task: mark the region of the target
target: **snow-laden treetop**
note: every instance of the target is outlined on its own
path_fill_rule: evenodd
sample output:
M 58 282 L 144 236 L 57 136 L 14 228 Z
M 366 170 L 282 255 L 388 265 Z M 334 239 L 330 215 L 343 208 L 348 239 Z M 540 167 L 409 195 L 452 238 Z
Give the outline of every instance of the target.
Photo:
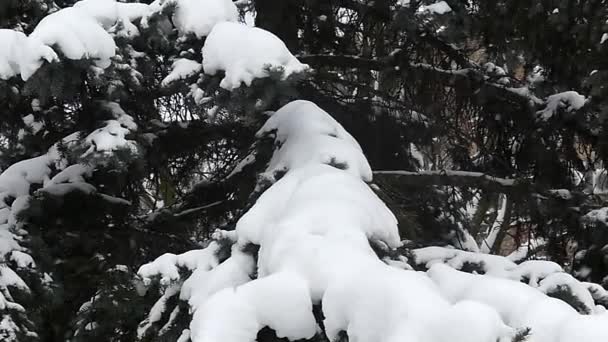
M 372 245 L 391 251 L 401 246 L 396 218 L 365 182 L 370 180 L 369 167 L 356 141 L 322 109 L 307 101 L 296 101 L 288 104 L 272 115 L 258 133 L 258 137 L 272 137 L 277 147 L 266 172 L 273 175 L 282 170 L 283 176 L 262 194 L 250 210 L 238 221 L 235 232 L 218 231 L 213 242 L 205 249 L 180 255 L 167 254 L 140 268 L 139 274 L 147 284 L 158 278 L 167 290 L 140 329 L 140 337 L 159 318 L 167 299 L 179 293 L 180 299 L 187 301 L 193 313 L 190 329 L 184 330 L 182 337 L 197 342 L 253 342 L 261 328 L 270 327 L 279 336 L 292 340 L 309 339 L 324 333 L 330 341 L 336 341 L 344 331 L 352 342 L 440 342 L 457 341 L 478 342 L 513 341 L 527 334 L 532 342 L 602 342 L 608 340 L 608 315 L 603 307 L 592 307 L 587 315 L 581 314 L 566 302 L 546 295 L 560 286 L 571 286 L 574 297 L 591 298 L 591 289 L 571 279 L 554 263 L 539 261 L 517 265 L 503 257 L 438 248 L 414 250 L 411 263 L 424 266 L 427 272 L 414 271 L 407 263 L 381 260 Z M 458 271 L 466 264 L 478 264 L 486 275 L 477 275 Z M 231 245 L 231 257 L 221 260 L 218 251 L 227 240 Z M 180 279 L 179 267 L 194 271 L 187 279 Z M 313 306 L 321 304 L 323 319 L 313 313 Z M 251 245 L 258 245 L 257 262 L 251 252 Z M 520 283 L 525 277 L 530 284 Z
M 212 75 L 224 70 L 225 76 L 221 83 L 222 87 L 230 90 L 238 87 L 243 83 L 249 86 L 253 79 L 268 76 L 270 70 L 281 70 L 284 77 L 307 70 L 308 66 L 299 62 L 287 49 L 282 41 L 270 32 L 238 23 L 238 11 L 231 0 L 157 0 L 149 5 L 137 3 L 122 3 L 115 0 L 81 0 L 71 7 L 54 12 L 43 19 L 29 36 L 14 30 L 0 29 L 0 45 L 4 48 L 0 52 L 0 79 L 6 80 L 19 75 L 26 81 L 45 63 L 57 62 L 62 58 L 73 60 L 90 60 L 93 65 L 103 69 L 110 67 L 117 48 L 115 37 L 131 39 L 140 34 L 140 29 L 148 29 L 150 17 L 162 15 L 168 8 L 172 8 L 172 21 L 181 36 L 192 35 L 201 39 L 208 37 L 203 48 L 203 68 L 205 73 Z M 179 79 L 184 65 L 178 65 L 169 78 Z

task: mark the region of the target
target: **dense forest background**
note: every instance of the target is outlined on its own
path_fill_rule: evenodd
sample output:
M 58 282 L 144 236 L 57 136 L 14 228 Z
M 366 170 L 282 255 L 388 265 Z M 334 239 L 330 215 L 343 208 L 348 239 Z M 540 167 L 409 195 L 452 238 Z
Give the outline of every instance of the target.
M 43 20 L 76 4 L 70 0 L 4 0 L 0 1 L 0 156 L 0 253 L 0 338 L 6 341 L 176 341 L 191 320 L 187 304 L 161 282 L 147 283 L 137 272 L 139 267 L 166 253 L 179 254 L 227 239 L 237 221 L 285 170 L 263 174 L 276 147 L 274 140 L 254 136 L 272 112 L 295 99 L 315 102 L 357 139 L 373 171 L 372 189 L 395 214 L 404 246 L 389 250 L 375 245 L 378 255 L 424 270 L 415 260 L 415 250 L 429 246 L 451 247 L 481 255 L 500 255 L 517 264 L 530 259 L 554 261 L 578 284 L 594 283 L 593 305 L 608 305 L 608 256 L 608 178 L 603 164 L 608 156 L 608 42 L 608 2 L 601 0 L 447 0 L 443 1 L 391 0 L 239 0 L 229 4 L 236 9 L 236 20 L 274 33 L 298 61 L 309 66 L 292 73 L 272 65 L 251 80 L 226 86 L 227 72 L 210 73 L 203 50 L 210 29 L 195 25 L 208 19 L 195 0 L 127 1 L 145 6 L 108 14 L 93 7 L 93 15 L 116 44 L 115 55 L 72 57 L 70 51 L 55 48 L 56 57 L 42 54 L 35 69 L 15 68 L 16 60 L 29 58 L 10 46 L 18 39 L 44 35 Z M 68 27 L 57 35 L 90 43 L 98 38 L 81 32 L 81 21 L 55 16 Z M 552 293 L 583 313 L 593 309 L 563 287 Z M 241 55 L 270 47 L 245 41 L 225 49 L 226 55 Z M 458 268 L 483 273 L 484 259 L 470 258 Z M 278 339 L 271 330 L 262 330 L 257 340 Z M 182 264 L 181 274 L 193 272 Z M 225 1 L 208 1 L 226 7 Z

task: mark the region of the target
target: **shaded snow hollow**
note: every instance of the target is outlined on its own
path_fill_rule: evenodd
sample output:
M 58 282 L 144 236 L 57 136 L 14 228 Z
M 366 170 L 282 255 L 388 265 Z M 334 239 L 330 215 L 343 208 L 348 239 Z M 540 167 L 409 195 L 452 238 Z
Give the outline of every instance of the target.
M 461 272 L 440 262 L 452 260 L 452 267 L 475 259 L 475 253 L 464 254 L 440 248 L 416 251 L 418 262 L 429 263 L 429 272 L 407 271 L 392 267 L 379 260 L 370 246 L 372 240 L 393 248 L 401 246 L 395 217 L 364 181 L 370 181 L 369 166 L 355 140 L 330 116 L 314 104 L 306 101 L 296 101 L 288 104 L 272 115 L 258 133 L 258 137 L 273 137 L 277 147 L 265 174 L 283 170 L 284 175 L 262 194 L 251 209 L 238 221 L 235 231 L 215 233 L 217 240 L 201 251 L 178 256 L 166 255 L 140 268 L 139 275 L 149 282 L 159 277 L 169 287 L 140 331 L 140 336 L 161 315 L 168 293 L 189 302 L 193 315 L 189 328 L 182 333 L 195 341 L 253 342 L 260 328 L 267 326 L 275 330 L 278 336 L 293 340 L 310 338 L 320 331 L 312 312 L 312 306 L 322 302 L 325 331 L 330 341 L 336 340 L 341 332 L 346 332 L 351 340 L 359 342 L 441 342 L 456 341 L 479 342 L 508 342 L 521 330 L 532 326 L 533 342 L 605 342 L 608 338 L 608 317 L 604 315 L 581 315 L 565 302 L 549 297 L 538 289 L 559 283 L 546 280 L 553 274 L 564 274 L 558 265 L 547 262 L 531 262 L 518 265 L 503 257 L 483 255 L 491 272 L 483 276 Z M 232 255 L 224 261 L 218 259 L 218 241 L 232 242 Z M 195 270 L 180 289 L 181 281 L 174 265 L 202 265 L 185 267 Z M 257 264 L 245 247 L 251 244 L 260 245 Z M 523 276 L 538 288 L 519 282 Z

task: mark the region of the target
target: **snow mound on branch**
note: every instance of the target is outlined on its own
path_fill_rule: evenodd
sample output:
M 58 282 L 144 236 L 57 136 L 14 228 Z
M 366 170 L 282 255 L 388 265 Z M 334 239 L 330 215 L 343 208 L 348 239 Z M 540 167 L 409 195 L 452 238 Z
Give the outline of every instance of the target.
M 216 24 L 223 22 L 238 22 L 238 11 L 232 0 L 207 0 L 203 1 L 197 0 L 175 0 L 177 6 L 173 18 L 175 24 L 181 34 L 193 33 L 199 38 L 208 36 Z
M 151 10 L 149 5 L 137 3 L 121 3 L 114 0 L 83 0 L 76 3 L 74 7 L 84 12 L 96 20 L 105 30 L 113 32 L 120 36 L 129 37 L 133 37 L 139 34 L 139 30 L 132 22 L 149 14 Z
M 350 339 L 362 342 L 383 341 L 444 341 L 453 334 L 464 337 L 463 323 L 481 328 L 473 341 L 504 340 L 515 332 L 506 326 L 492 309 L 483 304 L 471 303 L 453 306 L 441 296 L 437 287 L 424 273 L 398 270 L 383 263 L 372 250 L 369 241 L 374 240 L 393 248 L 401 245 L 395 218 L 384 204 L 363 181 L 360 176 L 313 159 L 297 167 L 290 168 L 285 175 L 261 195 L 253 206 L 236 224 L 237 245 L 245 246 L 253 243 L 260 246 L 258 257 L 258 279 L 237 287 L 235 291 L 224 290 L 210 297 L 204 305 L 196 310 L 191 325 L 193 341 L 202 341 L 212 339 L 231 339 L 235 330 L 242 334 L 242 340 L 253 340 L 261 326 L 247 314 L 235 329 L 224 321 L 212 321 L 210 317 L 234 317 L 248 311 L 245 299 L 230 309 L 224 304 L 240 290 L 269 278 L 289 274 L 293 281 L 304 282 L 308 300 L 314 303 L 322 302 L 324 323 L 329 340 L 335 340 L 341 331 L 347 331 Z M 341 136 L 327 124 L 330 116 L 309 105 L 308 110 L 317 111 L 318 117 L 293 110 L 304 102 L 282 107 L 261 132 L 275 131 L 276 142 L 285 145 L 294 135 L 301 134 L 311 140 L 321 133 L 331 132 Z M 299 131 L 289 115 L 295 115 L 311 122 Z M 358 151 L 358 145 L 348 144 L 350 149 Z M 446 320 L 454 323 L 448 328 L 442 323 Z M 473 315 L 492 311 L 493 315 Z M 314 144 L 308 144 L 311 149 L 319 148 Z M 283 110 L 290 114 L 277 115 Z
M 136 143 L 126 139 L 126 135 L 131 132 L 128 128 L 124 127 L 118 120 L 107 120 L 105 126 L 94 131 L 86 138 L 86 142 L 91 145 L 87 153 L 91 153 L 96 151 L 100 152 L 109 151 L 114 151 L 121 148 L 128 148 L 135 152 L 137 151 Z
M 496 309 L 502 318 L 510 326 L 518 329 L 531 328 L 532 340 L 536 342 L 574 342 L 578 341 L 601 342 L 608 336 L 608 327 L 604 315 L 593 315 L 589 316 L 581 315 L 569 305 L 562 301 L 547 296 L 538 290 L 518 282 L 486 275 L 477 275 L 461 272 L 453 269 L 446 265 L 438 263 L 432 266 L 427 273 L 439 287 L 442 293 L 453 302 L 468 300 L 484 303 Z M 587 338 L 582 339 L 576 334 L 583 334 Z
M 569 293 L 576 298 L 579 306 L 581 306 L 580 310 L 587 314 L 593 313 L 595 308 L 595 303 L 589 288 L 577 280 L 569 274 L 561 272 L 559 273 L 554 273 L 549 275 L 540 282 L 538 289 L 542 292 L 548 294 L 558 293 L 564 291 Z
M 36 266 L 32 258 L 18 242 L 22 240 L 21 231 L 24 223 L 17 219 L 19 214 L 28 208 L 32 195 L 43 194 L 54 196 L 61 196 L 74 191 L 90 194 L 96 192 L 96 188 L 85 182 L 85 177 L 89 177 L 94 169 L 94 165 L 75 164 L 70 165 L 60 152 L 60 145 L 83 150 L 88 147 L 89 141 L 79 139 L 79 133 L 74 133 L 64 138 L 53 146 L 43 155 L 18 162 L 10 166 L 0 174 L 0 310 L 6 309 L 24 311 L 23 307 L 14 301 L 11 291 L 15 288 L 28 293 L 29 289 L 24 281 L 6 264 L 9 260 L 15 263 L 18 268 L 32 268 Z M 103 102 L 99 105 L 104 107 L 114 115 L 115 121 L 129 127 L 132 131 L 137 127 L 117 103 Z M 0 335 L 13 333 L 20 328 L 15 325 L 0 326 Z M 107 195 L 99 194 L 104 200 L 118 200 Z M 43 186 L 36 191 L 33 185 Z M 9 315 L 2 318 L 10 320 Z M 60 172 L 51 177 L 56 171 Z
M 593 287 L 579 281 L 564 271 L 562 267 L 553 262 L 541 260 L 531 260 L 516 264 L 505 257 L 499 256 L 468 252 L 444 247 L 427 247 L 412 251 L 415 263 L 431 269 L 435 263 L 441 263 L 458 270 L 468 267 L 484 274 L 520 282 L 525 282 L 532 288 L 549 295 L 558 295 L 566 293 L 574 299 L 568 302 L 581 312 L 587 314 L 597 312 L 594 296 L 602 296 L 601 292 L 597 291 L 597 287 Z
M 440 1 L 429 5 L 423 5 L 418 8 L 418 12 L 424 13 L 445 14 L 451 12 L 452 10 L 448 3 L 444 1 Z
M 156 0 L 150 4 L 150 13 L 142 18 L 142 26 L 147 26 L 151 16 L 160 14 L 167 11 L 170 7 L 175 7 L 172 16 L 172 21 L 181 35 L 185 35 L 192 34 L 199 38 L 207 37 L 216 24 L 223 22 L 237 22 L 239 17 L 238 10 L 235 4 L 230 0 Z
M 372 180 L 372 171 L 357 141 L 332 117 L 312 102 L 300 100 L 291 102 L 283 107 L 272 115 L 258 132 L 256 136 L 260 138 L 274 134 L 275 141 L 280 147 L 273 155 L 266 172 L 269 176 L 278 171 L 284 171 L 302 167 L 309 164 L 326 164 L 338 166 L 350 173 L 368 182 Z
M 133 117 L 125 113 L 117 103 L 113 102 L 101 102 L 100 107 L 110 112 L 114 118 L 105 122 L 105 126 L 99 128 L 88 135 L 85 140 L 90 146 L 85 155 L 95 152 L 110 152 L 124 148 L 131 150 L 135 154 L 138 150 L 136 141 L 126 139 L 127 135 L 137 130 L 137 126 L 134 121 Z
M 437 262 L 445 263 L 453 268 L 460 269 L 467 265 L 475 265 L 482 268 L 486 274 L 501 276 L 506 276 L 517 267 L 517 264 L 503 257 L 489 254 L 484 254 L 465 251 L 450 248 L 438 247 L 427 247 L 414 250 L 413 253 L 416 263 L 428 267 Z
M 200 306 L 204 304 L 209 297 L 222 289 L 234 287 L 251 281 L 250 275 L 254 272 L 255 267 L 253 258 L 249 255 L 239 250 L 235 247 L 232 252 L 232 256 L 211 270 L 201 268 L 197 268 L 187 280 L 183 284 L 179 299 L 187 300 L 193 311 L 196 311 Z
M 167 285 L 180 279 L 179 269 L 184 268 L 188 270 L 196 270 L 200 268 L 205 270 L 209 270 L 218 265 L 216 254 L 219 249 L 219 245 L 213 241 L 207 248 L 199 250 L 194 250 L 178 255 L 167 253 L 162 255 L 152 262 L 144 265 L 139 268 L 137 274 L 144 279 L 144 283 L 149 284 L 152 277 L 159 277 L 161 285 Z
M 116 2 L 116 0 L 83 0 L 74 4 L 73 8 L 78 8 L 96 20 L 100 25 L 106 29 L 108 29 L 115 25 L 120 20 L 133 21 L 147 15 L 150 11 L 150 6 L 138 3 L 126 3 Z
M 512 342 L 519 333 L 532 329 L 531 342 L 577 342 L 573 335 L 577 329 L 585 329 L 585 337 L 592 342 L 602 342 L 608 325 L 599 323 L 606 315 L 583 316 L 567 303 L 541 292 L 554 293 L 554 284 L 565 285 L 562 268 L 552 262 L 532 261 L 517 265 L 506 258 L 437 247 L 413 251 L 415 262 L 430 266 L 429 272 L 405 271 L 388 265 L 379 259 L 370 242 L 390 250 L 401 246 L 395 217 L 364 181 L 361 173 L 317 157 L 327 146 L 313 142 L 320 136 L 329 136 L 342 141 L 341 150 L 333 149 L 337 159 L 360 154 L 359 145 L 325 112 L 305 101 L 295 101 L 278 110 L 258 133 L 258 138 L 272 136 L 277 147 L 267 172 L 284 171 L 239 220 L 233 233 L 213 234 L 215 240 L 233 243 L 231 256 L 211 269 L 197 268 L 181 287 L 180 299 L 187 300 L 193 313 L 189 328 L 192 341 L 254 341 L 260 329 L 267 326 L 276 331 L 278 336 L 293 340 L 311 338 L 318 330 L 312 311 L 312 304 L 321 304 L 327 340 L 336 341 L 346 331 L 350 340 L 361 342 L 435 342 L 456 341 L 479 342 Z M 302 160 L 291 160 L 286 152 L 292 139 L 303 145 L 290 151 L 301 151 Z M 458 271 L 451 267 L 463 267 L 470 265 L 486 275 L 475 275 Z M 164 308 L 167 297 L 176 294 L 172 287 L 154 307 Z M 606 294 L 588 285 L 582 284 L 584 288 L 600 297 Z M 285 167 L 274 169 L 279 160 Z
M 54 185 L 64 183 L 72 183 L 85 182 L 85 177 L 89 177 L 92 175 L 93 169 L 90 165 L 79 164 L 75 164 L 69 166 L 57 174 L 51 179 L 47 182 L 45 182 L 45 186 Z
M 115 56 L 116 45 L 110 32 L 118 36 L 133 37 L 139 33 L 138 28 L 131 22 L 141 18 L 148 14 L 151 10 L 148 5 L 135 3 L 120 3 L 115 0 L 84 0 L 77 3 L 72 7 L 62 9 L 43 18 L 30 35 L 26 37 L 23 33 L 11 30 L 0 30 L 0 45 L 4 48 L 0 52 L 0 78 L 5 80 L 20 74 L 23 80 L 27 80 L 40 68 L 44 61 L 51 62 L 58 60 L 58 51 L 66 58 L 73 60 L 90 59 L 98 68 L 106 69 L 111 63 L 111 58 Z
M 271 70 L 283 71 L 283 79 L 295 73 L 303 72 L 309 69 L 308 65 L 300 63 L 289 51 L 283 42 L 276 35 L 262 29 L 231 22 L 223 22 L 215 25 L 206 40 L 202 50 L 203 56 L 203 69 L 206 74 L 214 75 L 219 71 L 224 71 L 225 75 L 220 84 L 222 88 L 232 90 L 240 87 L 242 82 L 249 87 L 254 79 L 268 77 Z
M 577 110 L 583 107 L 587 100 L 584 96 L 575 91 L 568 91 L 556 94 L 555 94 L 548 97 L 546 101 L 546 108 L 536 113 L 542 121 L 547 121 L 557 113 L 559 109 L 563 109 L 567 112 L 572 112 Z
M 215 294 L 200 308 L 195 312 L 190 328 L 192 341 L 221 341 L 232 342 L 255 341 L 258 331 L 267 326 L 274 330 L 279 338 L 288 338 L 289 340 L 308 339 L 313 337 L 317 330 L 317 325 L 312 312 L 312 304 L 305 281 L 296 274 L 288 272 L 282 272 L 250 282 L 236 288 L 227 288 Z
M 43 61 L 52 62 L 58 58 L 55 52 L 49 47 L 36 40 L 29 39 L 26 35 L 21 32 L 5 29 L 0 29 L 0 46 L 3 46 L 0 50 L 0 79 L 6 80 L 20 74 L 25 80 L 39 68 Z
M 66 58 L 74 60 L 87 59 L 92 59 L 95 65 L 101 68 L 107 68 L 111 63 L 110 59 L 115 55 L 116 45 L 111 35 L 105 31 L 95 19 L 82 10 L 74 7 L 72 8 L 66 8 L 51 14 L 41 20 L 32 33 L 28 38 L 37 40 L 48 46 L 58 48 Z
M 161 86 L 166 86 L 174 82 L 179 80 L 184 79 L 197 73 L 202 69 L 202 65 L 195 61 L 188 59 L 184 58 L 180 58 L 173 62 L 172 67 L 170 74 L 165 77 L 161 82 Z

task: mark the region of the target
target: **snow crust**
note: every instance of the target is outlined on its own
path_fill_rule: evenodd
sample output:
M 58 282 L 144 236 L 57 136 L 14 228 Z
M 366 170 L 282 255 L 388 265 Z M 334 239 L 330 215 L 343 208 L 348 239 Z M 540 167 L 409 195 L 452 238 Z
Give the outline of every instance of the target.
M 244 24 L 229 22 L 222 22 L 215 25 L 209 34 L 202 49 L 203 59 L 203 69 L 206 74 L 213 75 L 220 71 L 224 71 L 225 75 L 220 84 L 222 88 L 232 90 L 240 87 L 242 82 L 249 87 L 254 79 L 268 77 L 270 69 L 283 71 L 282 78 L 284 79 L 295 73 L 300 73 L 308 70 L 308 66 L 299 62 L 289 51 L 283 42 L 272 33 L 259 28 L 251 27 Z

